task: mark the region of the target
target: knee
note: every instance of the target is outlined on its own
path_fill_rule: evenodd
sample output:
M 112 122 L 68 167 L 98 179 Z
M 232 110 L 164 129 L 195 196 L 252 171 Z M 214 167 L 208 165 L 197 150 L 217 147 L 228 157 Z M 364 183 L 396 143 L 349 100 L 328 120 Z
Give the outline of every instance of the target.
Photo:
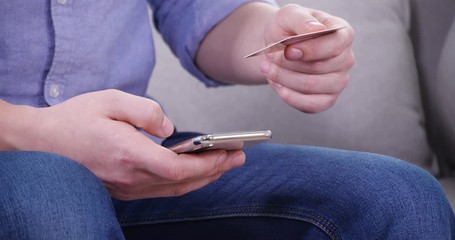
M 434 176 L 425 170 L 413 164 L 400 160 L 384 156 L 376 155 L 377 159 L 373 162 L 367 163 L 365 175 L 371 174 L 370 179 L 372 182 L 366 184 L 372 184 L 377 190 L 380 197 L 385 198 L 389 196 L 397 201 L 411 201 L 415 203 L 422 201 L 435 200 L 432 202 L 440 202 L 441 199 L 445 198 L 444 193 L 439 183 Z
M 75 161 L 59 155 L 37 152 L 0 152 L 0 176 L 2 187 L 0 191 L 0 222 L 2 226 L 10 226 L 8 232 L 2 232 L 2 236 L 9 236 L 18 232 L 23 232 L 19 229 L 27 229 L 27 234 L 38 236 L 45 236 L 55 231 L 51 229 L 59 229 L 67 234 L 77 234 L 73 232 L 84 228 L 84 233 L 94 234 L 98 231 L 103 231 L 99 228 L 101 221 L 105 227 L 109 218 L 115 218 L 111 200 L 106 190 L 98 178 L 89 170 Z M 115 229 L 115 226 L 110 226 Z
M 66 157 L 50 153 L 38 152 L 2 152 L 0 156 L 0 172 L 3 179 L 2 184 L 9 184 L 11 190 L 16 189 L 15 194 L 31 194 L 40 190 L 44 192 L 57 188 L 64 192 L 66 190 L 74 190 L 78 187 L 85 186 L 92 189 L 99 189 L 102 184 L 92 172 L 80 164 Z
M 393 218 L 401 217 L 404 219 L 420 219 L 423 224 L 428 219 L 432 219 L 436 222 L 449 222 L 452 217 L 453 213 L 442 188 L 436 178 L 426 171 L 415 165 L 396 159 L 384 156 L 376 155 L 368 155 L 372 158 L 359 164 L 356 180 L 350 183 L 355 190 L 350 193 L 352 202 L 358 209 L 376 214 L 380 213 L 381 217 L 386 218 L 388 217 Z

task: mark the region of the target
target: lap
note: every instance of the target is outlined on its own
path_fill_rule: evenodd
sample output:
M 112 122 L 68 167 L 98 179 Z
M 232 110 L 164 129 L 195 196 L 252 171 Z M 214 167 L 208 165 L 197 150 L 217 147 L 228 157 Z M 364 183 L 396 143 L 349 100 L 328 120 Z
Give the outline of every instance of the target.
M 287 232 L 291 236 L 299 234 L 307 236 L 329 236 L 335 239 L 342 236 L 346 238 L 384 236 L 390 232 L 389 223 L 396 227 L 395 234 L 434 234 L 436 229 L 453 225 L 453 215 L 440 187 L 434 177 L 415 166 L 393 158 L 372 154 L 313 147 L 267 144 L 261 144 L 246 149 L 247 160 L 245 166 L 228 172 L 217 181 L 203 188 L 180 197 L 149 199 L 125 202 L 114 200 L 117 221 L 114 216 L 109 197 L 99 180 L 85 167 L 64 157 L 46 153 L 14 152 L 0 152 L 1 205 L 0 210 L 2 226 L 19 222 L 19 218 L 27 219 L 22 226 L 37 226 L 33 235 L 47 227 L 59 226 L 68 233 L 68 225 L 75 229 L 74 223 L 83 224 L 84 228 L 99 232 L 101 228 L 97 227 L 99 222 L 109 223 L 111 232 L 119 220 L 125 232 L 139 228 L 147 233 L 151 231 L 178 234 L 196 234 L 208 228 L 215 234 L 223 231 L 238 236 L 248 236 L 255 232 L 273 238 L 273 234 L 284 234 L 273 226 L 289 227 Z M 55 212 L 55 221 L 43 220 L 42 216 L 49 216 Z M 35 211 L 41 209 L 41 214 Z M 17 212 L 13 209 L 22 209 Z
M 334 238 L 348 234 L 343 231 L 370 233 L 372 225 L 385 229 L 388 222 L 385 218 L 394 216 L 393 211 L 412 212 L 412 209 L 397 209 L 408 204 L 423 204 L 418 195 L 432 190 L 435 198 L 425 199 L 436 206 L 447 204 L 440 197 L 442 193 L 436 180 L 429 174 L 417 167 L 397 159 L 374 154 L 337 150 L 325 148 L 269 144 L 261 144 L 246 149 L 247 160 L 244 166 L 227 173 L 217 181 L 201 189 L 180 197 L 142 200 L 129 202 L 115 201 L 119 221 L 125 227 L 129 226 L 180 223 L 195 221 L 203 222 L 208 220 L 234 218 L 245 218 L 256 219 L 265 217 L 289 221 L 294 220 L 309 224 Z M 388 212 L 388 214 L 367 216 L 362 213 Z M 427 217 L 424 213 L 420 217 Z M 367 219 L 370 223 L 364 224 Z

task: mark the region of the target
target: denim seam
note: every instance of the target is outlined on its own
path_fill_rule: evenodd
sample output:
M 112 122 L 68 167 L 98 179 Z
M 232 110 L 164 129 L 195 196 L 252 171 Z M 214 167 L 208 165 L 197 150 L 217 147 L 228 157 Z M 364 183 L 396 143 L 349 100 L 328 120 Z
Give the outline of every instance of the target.
M 286 207 L 272 206 L 244 206 L 240 207 L 225 208 L 198 212 L 173 213 L 159 214 L 154 214 L 138 219 L 135 221 L 128 220 L 128 216 L 118 216 L 119 221 L 123 227 L 129 226 L 151 224 L 167 223 L 189 221 L 193 221 L 215 219 L 223 218 L 246 217 L 268 217 L 283 218 L 308 222 L 315 225 L 323 231 L 332 239 L 341 239 L 340 232 L 330 221 L 316 213 L 310 211 Z

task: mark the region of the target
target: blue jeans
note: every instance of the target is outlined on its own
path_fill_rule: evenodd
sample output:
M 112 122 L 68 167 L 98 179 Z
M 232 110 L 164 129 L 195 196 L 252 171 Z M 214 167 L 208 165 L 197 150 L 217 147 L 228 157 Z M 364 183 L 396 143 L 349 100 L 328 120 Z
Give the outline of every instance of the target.
M 415 166 L 393 158 L 372 154 L 311 147 L 265 144 L 261 144 L 246 149 L 247 159 L 245 166 L 228 172 L 219 180 L 203 188 L 181 197 L 149 199 L 125 202 L 111 199 L 102 184 L 88 169 L 69 159 L 54 154 L 33 152 L 0 152 L 0 239 L 121 239 L 125 237 L 134 239 L 361 239 L 455 239 L 455 222 L 454 215 L 440 186 L 433 176 Z

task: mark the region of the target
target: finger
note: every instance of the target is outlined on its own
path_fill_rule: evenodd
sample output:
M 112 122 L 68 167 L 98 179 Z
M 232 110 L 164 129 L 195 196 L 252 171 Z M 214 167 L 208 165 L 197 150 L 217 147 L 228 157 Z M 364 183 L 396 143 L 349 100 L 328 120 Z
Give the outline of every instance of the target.
M 122 178 L 114 182 L 105 182 L 105 184 L 111 194 L 117 198 L 124 199 L 134 199 L 146 197 L 174 196 L 184 194 L 189 191 L 192 191 L 201 187 L 215 180 L 225 172 L 233 168 L 241 166 L 245 160 L 245 156 L 243 152 L 239 150 L 234 151 L 228 151 L 228 158 L 235 159 L 230 161 L 225 161 L 212 171 L 204 175 L 177 181 L 168 179 L 140 169 L 122 176 Z
M 191 166 L 197 169 L 193 170 L 189 169 L 185 171 L 179 170 L 168 170 L 164 173 L 152 172 L 148 169 L 142 169 L 136 176 L 138 181 L 146 183 L 163 184 L 167 184 L 192 180 L 212 176 L 232 169 L 243 165 L 245 161 L 245 155 L 242 150 L 228 151 L 216 150 L 217 153 L 210 153 L 210 155 L 217 154 L 221 154 L 221 157 L 226 159 L 218 159 L 214 166 L 206 163 L 208 163 L 207 156 L 209 152 L 215 152 L 215 150 L 210 150 L 205 153 L 183 154 L 178 155 L 180 161 L 185 162 L 186 166 L 184 166 L 180 163 L 178 168 L 188 168 L 189 164 L 187 163 L 189 158 L 197 159 L 204 163 L 205 170 L 199 165 L 193 165 Z M 175 168 L 177 167 L 169 166 L 169 168 Z M 178 177 L 173 177 L 174 175 L 178 175 Z M 175 171 L 181 171 L 178 173 Z M 222 155 L 226 154 L 226 156 Z
M 312 39 L 290 45 L 285 49 L 283 57 L 291 61 L 315 61 L 328 59 L 333 58 L 341 54 L 346 51 L 351 51 L 351 47 L 353 39 L 353 31 L 349 28 L 344 28 L 332 33 Z
M 341 92 L 347 85 L 349 81 L 349 75 L 347 71 L 324 74 L 314 75 L 316 74 L 308 74 L 297 72 L 282 68 L 272 64 L 270 68 L 269 72 L 267 76 L 270 82 L 276 83 L 286 88 L 292 89 L 294 91 L 303 94 L 337 94 Z
M 231 150 L 227 151 L 227 160 L 221 163 L 216 170 L 217 171 L 211 171 L 213 172 L 208 175 L 213 175 L 218 173 L 219 172 L 225 172 L 234 168 L 236 168 L 242 166 L 245 162 L 246 158 L 245 153 L 241 150 Z
M 173 133 L 174 127 L 171 121 L 166 117 L 161 108 L 156 102 L 149 99 L 122 92 L 120 91 L 113 90 L 109 91 L 106 91 L 110 104 L 110 117 L 115 120 L 127 122 L 134 126 L 143 130 L 150 134 L 160 137 L 168 137 Z
M 289 60 L 281 55 L 277 53 L 275 57 L 271 57 L 267 59 L 280 67 L 294 71 L 299 72 L 310 74 L 321 74 L 332 73 L 349 70 L 353 66 L 355 62 L 355 58 L 353 53 L 350 48 L 340 54 L 332 58 L 321 60 L 311 61 L 307 61 L 303 60 L 297 61 Z
M 220 166 L 222 166 L 224 161 L 233 161 L 232 156 L 227 154 L 227 152 L 223 150 L 212 150 L 197 154 L 177 154 L 165 148 L 151 150 L 143 149 L 144 153 L 140 153 L 141 150 L 138 150 L 138 155 L 142 157 L 140 161 L 140 168 L 149 173 L 150 174 L 156 175 L 162 178 L 164 183 L 181 182 L 204 177 L 211 175 L 215 172 L 220 171 Z
M 314 113 L 321 112 L 328 109 L 335 104 L 338 95 L 334 94 L 302 94 L 298 92 L 292 90 L 275 83 L 270 84 L 280 97 L 284 101 L 289 105 L 303 112 L 310 113 Z

